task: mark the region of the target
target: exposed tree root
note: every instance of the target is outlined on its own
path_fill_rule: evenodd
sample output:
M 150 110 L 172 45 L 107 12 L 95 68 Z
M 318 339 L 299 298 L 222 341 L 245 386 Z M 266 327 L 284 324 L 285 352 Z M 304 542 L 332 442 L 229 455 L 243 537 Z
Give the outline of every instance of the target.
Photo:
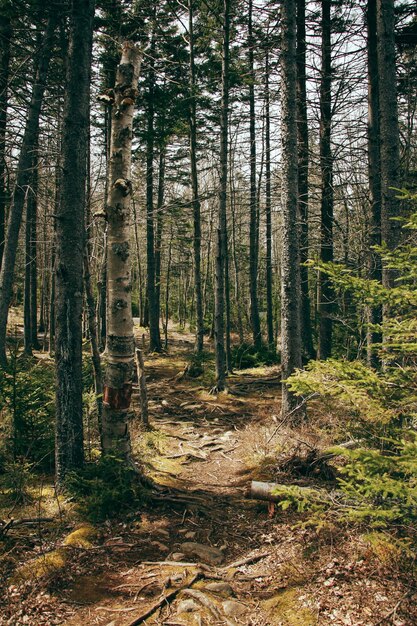
M 182 585 L 174 589 L 167 593 L 163 593 L 159 600 L 155 603 L 146 611 L 129 623 L 128 626 L 138 626 L 141 624 L 154 613 L 165 604 L 169 604 L 174 601 L 177 595 L 186 588 L 191 586 L 199 579 L 204 576 L 203 572 L 200 570 L 189 580 Z

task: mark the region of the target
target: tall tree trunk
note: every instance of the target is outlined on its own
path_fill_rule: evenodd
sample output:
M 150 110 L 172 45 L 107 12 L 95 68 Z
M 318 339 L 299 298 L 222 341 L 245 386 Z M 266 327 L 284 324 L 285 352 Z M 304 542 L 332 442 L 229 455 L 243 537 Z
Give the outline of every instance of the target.
M 155 34 L 152 33 L 151 48 L 149 58 L 148 80 L 149 84 L 147 103 L 147 126 L 146 149 L 146 231 L 147 253 L 147 287 L 150 341 L 150 351 L 161 351 L 161 345 L 159 323 L 159 313 L 157 305 L 155 278 L 155 238 L 153 189 L 154 181 L 154 101 L 155 79 Z
M 321 182 L 321 238 L 320 257 L 322 262 L 333 262 L 333 159 L 331 149 L 331 123 L 332 119 L 331 102 L 331 0 L 322 0 L 322 43 L 321 47 L 322 57 L 320 91 L 320 160 Z M 331 282 L 325 273 L 320 273 L 319 332 L 319 338 L 318 355 L 320 359 L 325 359 L 331 356 L 332 344 L 332 319 L 334 295 Z
M 269 61 L 269 51 L 268 47 L 266 51 L 265 68 L 265 202 L 266 224 L 266 282 L 267 328 L 268 344 L 271 348 L 274 344 L 273 313 L 273 284 L 272 261 L 272 221 L 271 198 L 271 154 L 270 131 L 270 98 L 269 75 L 270 70 Z
M 297 219 L 298 187 L 297 119 L 296 103 L 297 75 L 296 40 L 296 0 L 282 0 L 282 51 L 281 56 L 282 78 L 282 142 L 283 164 L 283 224 L 281 270 L 281 332 L 282 344 L 281 348 L 282 370 L 282 414 L 284 418 L 292 411 L 292 421 L 300 418 L 300 412 L 296 410 L 298 400 L 289 390 L 285 381 L 301 364 L 300 309 L 300 271 L 298 247 L 298 230 L 295 226 Z
M 83 439 L 82 374 L 82 316 L 83 294 L 83 261 L 89 126 L 91 59 L 94 6 L 94 0 L 73 0 L 71 10 L 70 35 L 66 82 L 67 86 L 63 118 L 61 199 L 56 222 L 56 301 L 55 318 L 56 322 L 55 357 L 57 385 L 56 396 L 56 476 L 60 484 L 68 473 L 82 466 L 84 458 Z
M 169 300 L 170 282 L 170 278 L 172 255 L 172 249 L 173 237 L 172 224 L 171 226 L 170 240 L 169 242 L 168 255 L 166 275 L 165 300 L 165 312 L 164 335 L 164 347 L 166 351 L 168 348 L 168 335 L 169 313 Z
M 376 4 L 377 8 L 378 59 L 380 128 L 381 187 L 381 221 L 382 239 L 391 251 L 400 242 L 401 222 L 391 219 L 399 216 L 401 212 L 401 203 L 395 190 L 401 186 L 400 179 L 400 161 L 397 90 L 394 25 L 394 0 L 377 0 Z M 383 267 L 382 272 L 382 278 L 384 286 L 392 286 L 397 272 Z
M 56 15 L 51 13 L 47 24 L 42 47 L 40 53 L 35 81 L 33 86 L 30 104 L 17 168 L 16 180 L 10 209 L 2 263 L 0 274 L 0 367 L 7 367 L 6 344 L 7 318 L 11 299 L 19 235 L 25 199 L 25 191 L 31 177 L 33 149 L 36 142 L 40 114 L 52 50 L 54 33 L 56 21 Z
M 371 216 L 369 240 L 370 250 L 370 278 L 381 282 L 382 277 L 381 255 L 372 247 L 381 245 L 381 178 L 380 145 L 379 110 L 379 88 L 376 15 L 376 0 L 368 0 L 367 13 L 367 47 L 368 69 L 368 164 Z M 367 352 L 368 364 L 373 367 L 378 367 L 379 361 L 373 345 L 380 343 L 382 338 L 381 333 L 373 329 L 371 325 L 379 325 L 382 320 L 382 306 L 377 306 L 369 308 L 368 315 L 368 320 L 371 326 L 367 332 Z
M 155 290 L 156 308 L 158 312 L 158 326 L 159 324 L 161 295 L 161 260 L 162 238 L 164 220 L 163 219 L 163 209 L 165 190 L 165 154 L 166 148 L 163 142 L 161 142 L 159 157 L 158 186 L 156 216 L 155 251 L 154 249 L 155 261 Z
M 192 190 L 193 220 L 194 236 L 193 240 L 194 262 L 194 284 L 196 308 L 196 334 L 195 351 L 200 354 L 203 350 L 204 338 L 204 327 L 201 274 L 201 206 L 199 196 L 197 161 L 197 131 L 196 108 L 197 92 L 195 69 L 194 40 L 193 7 L 194 0 L 189 0 L 189 40 L 190 44 L 189 79 L 190 100 L 189 117 L 190 149 L 191 178 Z
M 248 54 L 249 88 L 249 129 L 250 151 L 250 244 L 249 264 L 250 284 L 250 311 L 253 341 L 256 348 L 260 348 L 262 341 L 260 322 L 258 299 L 258 232 L 259 228 L 258 211 L 257 191 L 256 186 L 256 146 L 255 123 L 255 82 L 254 59 L 254 43 L 252 19 L 253 5 L 252 0 L 249 0 L 248 15 Z
M 131 450 L 128 420 L 131 398 L 135 348 L 131 302 L 130 225 L 131 169 L 131 152 L 134 103 L 136 98 L 140 61 L 139 50 L 129 42 L 124 42 L 121 61 L 117 70 L 115 89 L 115 102 L 112 109 L 112 137 L 107 204 L 108 236 L 107 247 L 108 269 L 108 328 L 106 346 L 106 361 L 104 379 L 103 408 L 103 450 L 105 454 L 114 453 L 130 463 Z
M 84 286 L 85 290 L 86 313 L 94 377 L 94 383 L 96 400 L 97 416 L 97 421 L 102 446 L 102 408 L 103 380 L 98 338 L 98 329 L 96 313 L 96 304 L 92 284 L 91 275 L 90 260 L 92 256 L 92 244 L 91 229 L 92 225 L 91 202 L 91 154 L 90 150 L 91 134 L 91 130 L 89 127 L 88 146 L 87 173 L 86 196 L 86 207 L 85 228 L 86 236 L 83 254 Z
M 226 368 L 227 372 L 231 373 L 233 372 L 231 346 L 231 317 L 230 294 L 230 289 L 229 270 L 230 266 L 229 261 L 229 255 L 228 234 L 227 221 L 226 219 L 225 230 L 225 242 L 226 244 L 224 248 L 224 274 L 225 288 L 224 292 L 225 304 L 225 334 L 226 356 Z
M 225 252 L 227 244 L 227 222 L 226 211 L 227 207 L 228 145 L 228 118 L 229 96 L 229 50 L 230 28 L 230 0 L 224 0 L 223 5 L 224 9 L 223 13 L 222 78 L 222 86 L 220 132 L 220 172 L 217 225 L 215 272 L 215 305 L 214 328 L 216 383 L 215 389 L 222 392 L 225 387 L 226 368 L 225 351 L 225 326 L 224 322 L 225 302 L 224 292 L 225 282 Z
M 103 250 L 99 280 L 97 285 L 98 293 L 98 313 L 97 318 L 99 322 L 99 343 L 101 351 L 105 351 L 107 331 L 107 300 L 108 302 L 107 293 L 107 242 L 108 238 L 107 229 L 107 224 L 103 236 Z
M 137 214 L 135 202 L 133 201 L 132 205 L 133 207 L 134 230 L 136 253 L 137 269 L 138 291 L 138 299 L 139 321 L 140 326 L 143 326 L 144 305 L 143 292 L 142 267 L 140 255 L 139 235 L 138 230 Z
M 10 52 L 12 32 L 11 20 L 9 16 L 0 13 L 0 267 L 1 269 L 5 239 L 5 230 L 7 194 L 6 176 L 7 172 L 5 159 L 6 143 L 6 132 L 9 76 L 10 58 Z
M 38 210 L 39 179 L 38 164 L 39 166 L 38 144 L 36 144 L 33 156 L 32 196 L 33 205 L 31 212 L 30 237 L 30 307 L 31 329 L 31 340 L 33 348 L 37 350 L 41 348 L 38 339 L 37 317 L 38 309 L 38 301 L 37 297 L 38 285 L 38 271 L 37 232 Z
M 31 182 L 26 191 L 26 221 L 25 244 L 25 267 L 24 290 L 24 349 L 25 353 L 31 355 L 33 349 L 39 349 L 37 337 L 37 242 L 36 238 L 38 189 L 38 143 L 36 140 L 34 148 L 32 160 L 32 175 Z
M 297 0 L 297 119 L 298 141 L 298 208 L 300 227 L 301 297 L 301 328 L 303 351 L 304 357 L 309 360 L 315 357 L 315 351 L 313 346 L 310 304 L 308 269 L 305 264 L 308 259 L 309 243 L 309 229 L 308 218 L 309 196 L 308 182 L 309 164 L 309 147 L 306 88 L 306 29 L 305 0 Z
M 32 230 L 31 225 L 32 219 L 33 203 L 28 195 L 32 196 L 30 189 L 27 189 L 26 212 L 25 237 L 25 262 L 24 285 L 23 319 L 24 323 L 24 353 L 29 356 L 32 356 L 32 344 L 31 311 L 30 303 L 31 297 L 31 286 L 30 282 L 31 274 L 30 268 L 31 250 L 31 236 Z

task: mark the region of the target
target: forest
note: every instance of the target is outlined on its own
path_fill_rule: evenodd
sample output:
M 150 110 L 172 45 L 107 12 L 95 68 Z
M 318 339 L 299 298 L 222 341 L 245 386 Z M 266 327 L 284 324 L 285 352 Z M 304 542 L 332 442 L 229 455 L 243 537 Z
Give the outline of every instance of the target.
M 404 626 L 417 625 L 417 43 L 417 7 L 408 0 L 0 0 L 0 626 L 91 625 Z

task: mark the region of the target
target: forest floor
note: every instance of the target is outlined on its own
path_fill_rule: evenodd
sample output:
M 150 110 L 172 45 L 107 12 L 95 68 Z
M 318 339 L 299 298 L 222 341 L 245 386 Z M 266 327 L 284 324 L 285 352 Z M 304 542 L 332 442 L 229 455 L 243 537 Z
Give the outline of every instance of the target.
M 1 501 L 0 518 L 38 515 L 55 518 L 50 522 L 11 528 L 0 545 L 4 592 L 0 593 L 0 625 L 132 626 L 138 624 L 174 626 L 215 624 L 265 626 L 306 626 L 333 624 L 337 626 L 410 626 L 417 623 L 417 592 L 409 575 L 396 563 L 395 552 L 367 530 L 330 523 L 312 527 L 301 524 L 307 516 L 247 497 L 251 479 L 330 488 L 322 477 L 282 469 L 278 459 L 295 459 L 300 451 L 331 444 L 331 437 L 315 424 L 294 431 L 279 423 L 280 367 L 243 370 L 230 377 L 230 393 L 210 395 L 208 381 L 178 376 L 192 351 L 192 335 L 172 331 L 169 355 L 149 355 L 146 360 L 151 431 L 143 432 L 137 422 L 132 423 L 132 438 L 135 454 L 149 476 L 161 487 L 158 494 L 137 511 L 133 510 L 122 518 L 91 527 L 79 517 L 72 502 L 56 495 L 48 478 L 36 485 L 38 496 L 29 507 L 7 511 Z

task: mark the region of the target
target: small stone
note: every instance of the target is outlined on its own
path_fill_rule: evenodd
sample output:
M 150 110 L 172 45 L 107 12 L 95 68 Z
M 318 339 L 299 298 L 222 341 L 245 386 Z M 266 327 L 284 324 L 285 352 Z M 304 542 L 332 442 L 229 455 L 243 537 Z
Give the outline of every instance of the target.
M 207 546 L 206 545 L 193 542 L 188 542 L 181 544 L 180 549 L 183 553 L 190 557 L 196 557 L 201 561 L 208 564 L 216 566 L 220 565 L 223 561 L 224 557 L 223 553 L 218 548 Z
M 170 538 L 170 533 L 166 530 L 162 528 L 160 528 L 155 530 L 155 534 L 162 536 L 168 539 Z
M 151 544 L 153 546 L 162 552 L 169 552 L 170 548 L 164 544 L 158 541 L 152 541 Z
M 197 534 L 195 531 L 187 531 L 184 535 L 185 538 L 190 540 L 195 538 Z
M 181 601 L 178 605 L 178 613 L 188 613 L 196 611 L 199 609 L 199 606 L 194 600 L 190 599 L 189 599 Z
M 230 617 L 238 617 L 242 615 L 246 612 L 246 607 L 242 604 L 238 602 L 231 600 L 227 600 L 222 603 L 223 609 L 226 615 Z
M 205 589 L 213 593 L 220 594 L 226 597 L 230 597 L 234 595 L 234 591 L 232 587 L 226 582 L 212 582 L 205 585 Z
M 184 553 L 176 552 L 171 555 L 171 560 L 179 562 L 185 560 L 185 558 L 186 558 Z

